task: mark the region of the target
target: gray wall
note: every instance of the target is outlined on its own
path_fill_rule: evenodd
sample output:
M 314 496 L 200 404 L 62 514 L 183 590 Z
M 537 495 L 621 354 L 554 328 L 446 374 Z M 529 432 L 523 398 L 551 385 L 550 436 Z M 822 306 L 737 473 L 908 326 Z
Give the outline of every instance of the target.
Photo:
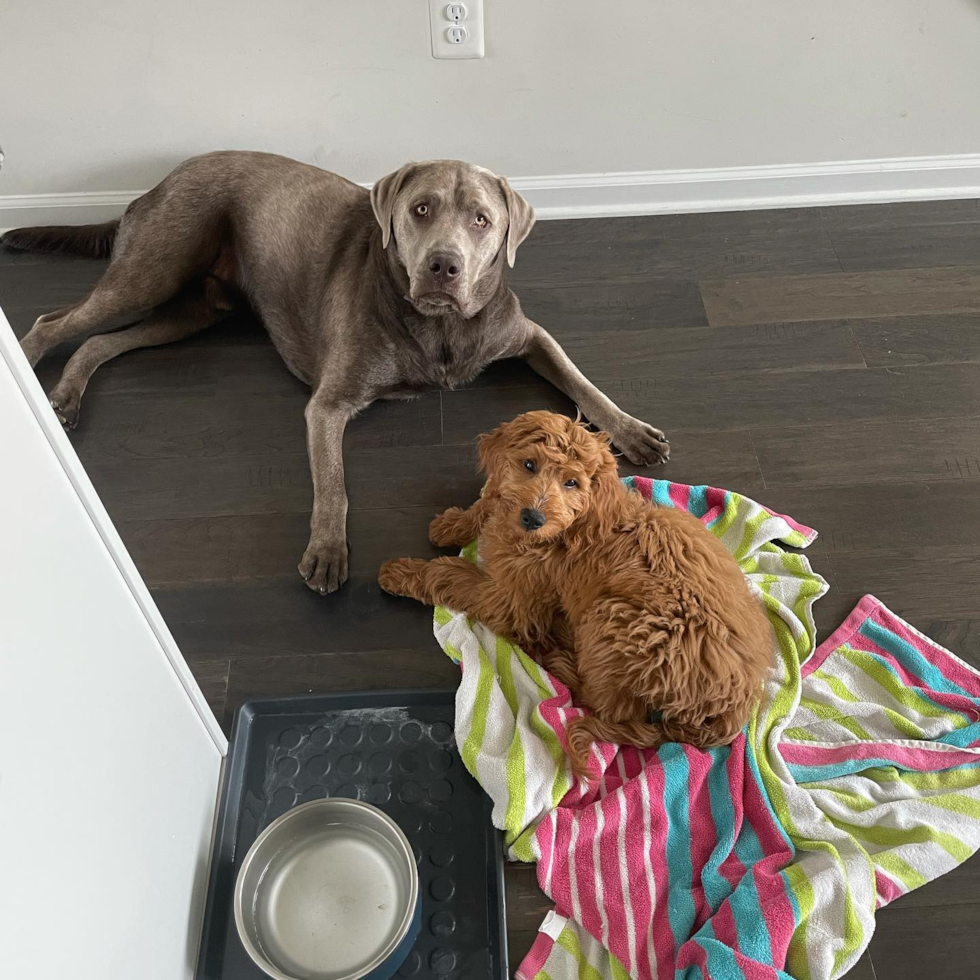
M 748 166 L 980 152 L 980 0 L 486 0 L 487 59 L 480 61 L 435 61 L 430 57 L 426 0 L 3 0 L 0 16 L 0 142 L 7 154 L 0 195 L 145 189 L 187 155 L 214 148 L 259 148 L 282 152 L 369 182 L 408 158 L 461 156 L 514 176 Z

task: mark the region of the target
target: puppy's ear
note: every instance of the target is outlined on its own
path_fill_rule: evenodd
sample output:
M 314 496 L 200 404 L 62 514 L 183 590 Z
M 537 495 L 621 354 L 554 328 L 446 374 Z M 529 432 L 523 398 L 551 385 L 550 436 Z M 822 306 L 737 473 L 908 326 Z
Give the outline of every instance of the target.
M 591 490 L 587 508 L 582 517 L 586 538 L 592 536 L 601 537 L 607 534 L 621 516 L 623 508 L 622 495 L 626 492 L 619 478 L 617 461 L 610 448 L 610 436 L 604 432 L 590 432 L 589 437 L 593 453 L 588 465 L 592 469 Z
M 382 230 L 382 247 L 387 249 L 392 233 L 392 219 L 395 202 L 408 176 L 414 171 L 415 163 L 410 163 L 405 165 L 398 170 L 382 178 L 373 185 L 370 194 L 371 205 L 377 221 Z
M 505 178 L 497 177 L 507 206 L 508 216 L 508 227 L 506 239 L 506 256 L 509 267 L 514 268 L 517 249 L 531 231 L 535 220 L 534 211 L 525 199 L 513 189 Z
M 507 440 L 506 423 L 489 433 L 481 434 L 477 440 L 479 467 L 480 472 L 491 477 L 495 457 Z

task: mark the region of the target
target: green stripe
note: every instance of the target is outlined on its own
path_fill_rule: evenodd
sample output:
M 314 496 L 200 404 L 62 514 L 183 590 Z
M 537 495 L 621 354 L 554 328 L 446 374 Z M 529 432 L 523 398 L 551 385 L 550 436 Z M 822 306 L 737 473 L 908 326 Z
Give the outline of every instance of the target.
M 948 790 L 976 788 L 980 783 L 980 769 L 971 770 L 965 769 L 952 769 L 939 772 L 918 773 L 910 772 L 900 772 L 895 768 L 890 766 L 871 768 L 863 771 L 864 776 L 879 784 L 902 782 L 916 790 Z M 942 755 L 937 753 L 937 761 L 942 759 Z
M 566 926 L 558 937 L 557 944 L 576 959 L 579 967 L 579 980 L 603 980 L 602 974 L 585 957 L 580 947 L 577 936 L 574 930 Z
M 477 763 L 484 739 L 494 679 L 494 672 L 485 651 L 478 644 L 479 671 L 472 723 L 465 739 L 461 754 L 465 765 L 472 775 L 478 780 Z
M 878 825 L 866 827 L 845 822 L 833 817 L 828 817 L 835 826 L 852 835 L 855 839 L 872 843 L 887 848 L 894 848 L 913 843 L 933 843 L 943 848 L 951 857 L 962 862 L 971 856 L 972 850 L 958 838 L 934 828 L 922 825 L 901 829 Z
M 835 723 L 853 734 L 859 739 L 865 741 L 873 741 L 872 737 L 857 720 L 845 714 L 839 709 L 831 705 L 816 701 L 808 697 L 800 697 L 800 707 L 804 707 L 821 720 Z
M 555 774 L 552 785 L 551 796 L 552 809 L 557 807 L 572 785 L 568 758 L 554 729 L 540 716 L 540 703 L 532 709 L 529 716 L 529 722 L 533 731 L 544 743 L 555 765 Z M 555 697 L 555 692 L 539 665 L 518 647 L 512 646 L 520 663 L 537 686 L 542 699 Z
M 835 651 L 856 668 L 864 672 L 898 704 L 911 707 L 923 716 L 935 718 L 948 719 L 955 729 L 965 727 L 969 722 L 958 713 L 940 706 L 903 684 L 901 680 L 884 665 L 878 657 L 856 650 L 845 643 Z M 917 737 L 922 737 L 921 731 Z
M 730 492 L 728 496 L 728 504 L 723 515 L 709 528 L 719 539 L 723 538 L 726 533 L 738 517 L 740 506 L 743 498 L 739 494 Z
M 798 905 L 800 920 L 792 936 L 787 954 L 787 972 L 798 980 L 811 980 L 807 952 L 809 945 L 807 938 L 810 919 L 814 908 L 814 894 L 811 882 L 799 864 L 791 864 L 783 873 Z
M 785 729 L 783 733 L 784 737 L 790 739 L 798 741 L 805 741 L 809 742 L 818 741 L 820 740 L 807 729 L 799 726 Z
M 920 801 L 929 805 L 960 814 L 980 821 L 980 800 L 958 793 L 950 793 L 941 796 L 929 797 L 921 797 Z
M 750 552 L 755 541 L 758 536 L 761 525 L 771 516 L 765 511 L 760 508 L 758 513 L 746 520 L 741 541 L 733 554 L 736 560 L 740 560 Z
M 497 636 L 496 641 L 496 666 L 501 690 L 514 718 L 514 733 L 508 748 L 506 764 L 506 779 L 508 794 L 508 801 L 505 819 L 505 830 L 515 837 L 525 829 L 525 794 L 527 775 L 525 765 L 525 755 L 522 742 L 519 720 L 520 708 L 512 672 L 511 645 Z
M 885 714 L 895 731 L 907 738 L 919 740 L 925 738 L 925 732 L 917 725 L 904 715 L 883 705 L 876 704 L 877 708 Z M 852 703 L 866 703 L 865 699 L 851 692 L 840 679 L 825 672 L 821 667 L 812 672 L 812 676 L 817 677 L 824 682 L 839 699 Z M 871 677 L 870 671 L 866 670 L 864 664 L 856 662 L 849 657 L 845 657 L 855 668 L 863 671 L 867 676 Z M 868 735 L 869 740 L 874 740 L 874 736 Z
M 873 863 L 888 874 L 902 883 L 908 892 L 927 883 L 927 879 L 899 856 L 892 852 L 885 851 L 871 856 Z

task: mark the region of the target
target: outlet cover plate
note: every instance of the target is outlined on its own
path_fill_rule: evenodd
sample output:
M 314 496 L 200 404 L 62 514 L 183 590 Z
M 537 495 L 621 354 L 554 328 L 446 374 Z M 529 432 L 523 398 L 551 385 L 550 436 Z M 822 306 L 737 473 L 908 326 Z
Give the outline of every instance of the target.
M 483 0 L 462 0 L 466 10 L 465 19 L 457 22 L 450 19 L 448 12 L 449 0 L 429 0 L 429 13 L 432 54 L 435 59 L 481 59 L 485 57 L 483 7 Z M 467 36 L 462 43 L 453 43 L 449 41 L 448 32 L 450 28 L 457 25 L 465 28 Z

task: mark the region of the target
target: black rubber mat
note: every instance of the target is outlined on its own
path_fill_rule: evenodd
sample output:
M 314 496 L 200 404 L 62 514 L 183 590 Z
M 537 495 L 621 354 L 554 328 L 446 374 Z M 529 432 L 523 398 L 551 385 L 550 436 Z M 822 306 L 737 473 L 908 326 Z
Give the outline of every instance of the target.
M 462 765 L 453 736 L 454 692 L 415 692 L 395 691 L 250 701 L 239 708 L 232 732 L 215 837 L 198 971 L 198 980 L 263 980 L 267 976 L 251 961 L 237 937 L 232 901 L 238 867 L 258 834 L 279 815 L 298 803 L 329 796 L 356 798 L 376 805 L 398 823 L 412 844 L 419 870 L 423 931 L 397 976 L 451 980 L 505 980 L 507 973 L 502 841 L 490 821 L 491 801 Z

